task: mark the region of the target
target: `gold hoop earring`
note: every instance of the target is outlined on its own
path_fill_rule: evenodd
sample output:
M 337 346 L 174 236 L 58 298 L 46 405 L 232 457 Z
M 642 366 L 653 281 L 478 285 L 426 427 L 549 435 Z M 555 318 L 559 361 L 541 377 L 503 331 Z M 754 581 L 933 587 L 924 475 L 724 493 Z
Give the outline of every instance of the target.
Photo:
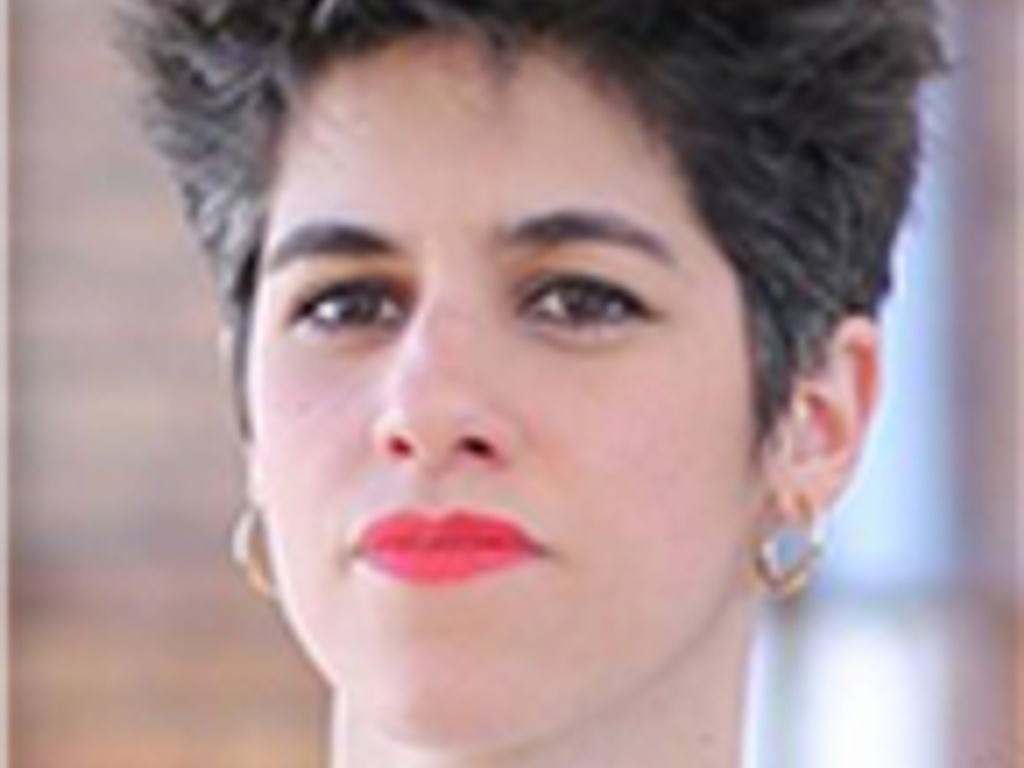
M 822 522 L 806 501 L 801 501 L 798 522 L 787 522 L 776 528 L 759 540 L 754 557 L 755 572 L 759 582 L 768 592 L 778 598 L 785 598 L 795 595 L 807 587 L 824 550 L 824 532 Z
M 242 571 L 249 585 L 261 596 L 270 599 L 277 599 L 276 591 L 271 574 L 270 559 L 266 543 L 262 516 L 256 508 L 249 505 L 235 523 L 232 534 L 231 547 L 232 560 Z

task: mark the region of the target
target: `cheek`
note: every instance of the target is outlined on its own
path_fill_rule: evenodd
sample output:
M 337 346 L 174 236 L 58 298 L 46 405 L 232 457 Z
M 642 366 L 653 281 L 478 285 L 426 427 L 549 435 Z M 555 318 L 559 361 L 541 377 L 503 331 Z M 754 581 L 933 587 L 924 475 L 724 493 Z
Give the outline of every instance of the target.
M 641 541 L 665 543 L 679 553 L 687 552 L 690 560 L 700 556 L 704 546 L 732 535 L 745 515 L 748 477 L 736 460 L 745 447 L 722 423 L 704 424 L 709 431 L 698 430 L 698 419 L 673 420 L 666 413 L 656 412 L 646 420 L 639 416 L 617 432 L 616 451 L 619 461 L 612 463 L 609 456 L 594 456 L 595 477 L 614 477 L 616 481 L 607 485 L 607 513 L 626 534 L 632 533 Z
M 588 523 L 580 531 L 609 575 L 626 570 L 641 579 L 665 586 L 678 594 L 714 591 L 716 583 L 725 584 L 746 552 L 748 530 L 752 525 L 757 478 L 751 463 L 752 422 L 748 387 L 743 368 L 736 360 L 722 361 L 710 369 L 720 373 L 713 378 L 696 374 L 703 366 L 658 367 L 619 384 L 614 393 L 576 404 L 575 423 L 579 425 L 570 457 L 577 464 L 570 474 L 580 479 L 575 487 L 586 508 L 578 513 Z M 599 408 L 595 402 L 616 402 L 616 408 Z
M 347 524 L 353 519 L 355 502 L 369 495 L 359 484 L 362 475 L 357 466 L 366 432 L 366 397 L 344 377 L 333 376 L 323 367 L 267 355 L 255 369 L 251 389 L 253 436 L 248 465 L 252 499 L 265 515 L 276 589 L 281 598 L 281 606 L 303 647 L 329 680 L 337 675 L 334 638 L 349 636 L 343 618 L 346 612 L 338 612 L 337 573 Z
M 360 387 L 322 363 L 312 364 L 296 355 L 265 352 L 253 367 L 250 391 L 253 427 L 250 461 L 250 477 L 255 502 L 265 505 L 269 518 L 281 518 L 283 524 L 312 517 L 337 518 L 349 492 L 345 479 L 354 476 L 352 464 L 367 433 L 365 422 L 367 409 Z

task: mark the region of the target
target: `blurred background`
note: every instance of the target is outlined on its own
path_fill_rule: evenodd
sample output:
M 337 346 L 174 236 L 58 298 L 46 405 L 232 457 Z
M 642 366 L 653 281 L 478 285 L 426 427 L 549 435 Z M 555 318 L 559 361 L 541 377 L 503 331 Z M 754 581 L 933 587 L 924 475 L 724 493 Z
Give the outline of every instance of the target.
M 202 262 L 180 219 L 174 192 L 133 126 L 130 80 L 109 44 L 110 1 L 11 0 L 11 338 L 12 344 L 11 755 L 14 768 L 324 767 L 325 694 L 270 605 L 254 597 L 227 561 L 228 532 L 244 498 L 226 378 L 217 361 L 213 295 Z M 752 690 L 751 768 L 1017 768 L 1024 765 L 1020 706 L 1024 685 L 1020 634 L 1024 626 L 1018 390 L 1021 373 L 1015 326 L 1022 288 L 1021 9 L 1014 0 L 959 0 L 946 3 L 947 37 L 953 51 L 954 75 L 926 95 L 928 165 L 899 249 L 897 296 L 888 308 L 888 387 L 863 470 L 832 526 L 826 568 L 814 589 L 799 601 L 766 607 Z

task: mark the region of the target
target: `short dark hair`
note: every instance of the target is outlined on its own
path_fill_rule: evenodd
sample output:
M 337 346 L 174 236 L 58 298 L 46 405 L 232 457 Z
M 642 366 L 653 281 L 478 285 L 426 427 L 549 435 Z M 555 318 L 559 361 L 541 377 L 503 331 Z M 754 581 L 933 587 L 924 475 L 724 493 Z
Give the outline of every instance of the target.
M 158 148 L 167 157 L 184 194 L 190 219 L 212 261 L 223 309 L 237 336 L 236 366 L 242 380 L 252 300 L 259 278 L 257 259 L 264 233 L 265 199 L 277 142 L 297 96 L 330 62 L 371 53 L 399 40 L 427 33 L 468 37 L 492 54 L 516 56 L 544 46 L 570 55 L 598 82 L 612 86 L 670 149 L 680 176 L 680 187 L 733 267 L 743 294 L 755 381 L 757 422 L 764 437 L 789 401 L 795 376 L 815 366 L 839 320 L 853 314 L 875 315 L 891 284 L 891 250 L 911 193 L 919 155 L 920 131 L 916 99 L 921 82 L 944 66 L 932 0 L 149 0 L 126 9 L 125 42 L 143 75 L 146 122 Z

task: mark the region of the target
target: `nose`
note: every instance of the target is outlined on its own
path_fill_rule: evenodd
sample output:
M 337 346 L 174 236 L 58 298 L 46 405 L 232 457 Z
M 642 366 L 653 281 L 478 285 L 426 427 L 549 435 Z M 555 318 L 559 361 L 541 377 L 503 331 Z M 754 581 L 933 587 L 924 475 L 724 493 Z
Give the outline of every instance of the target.
M 376 451 L 385 461 L 427 473 L 436 473 L 457 465 L 496 468 L 506 464 L 516 450 L 518 432 L 494 387 L 499 361 L 488 350 L 484 333 L 474 331 L 473 326 L 451 323 L 424 324 L 407 330 L 407 335 L 395 349 L 384 374 L 382 403 L 373 425 L 373 440 Z

